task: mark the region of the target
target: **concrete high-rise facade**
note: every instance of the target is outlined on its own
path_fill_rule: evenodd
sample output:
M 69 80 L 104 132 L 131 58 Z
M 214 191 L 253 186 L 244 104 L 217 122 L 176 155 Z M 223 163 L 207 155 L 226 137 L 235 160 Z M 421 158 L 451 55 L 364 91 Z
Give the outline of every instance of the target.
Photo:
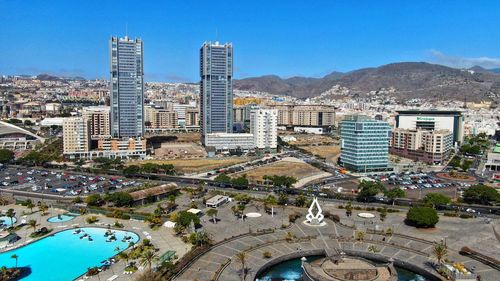
M 207 42 L 202 45 L 200 52 L 200 74 L 201 78 L 200 85 L 200 120 L 202 139 L 203 144 L 205 145 L 205 138 L 207 134 L 216 133 L 232 133 L 233 129 L 233 91 L 232 87 L 233 67 L 233 49 L 232 44 L 228 43 L 222 45 L 217 42 L 213 43 Z
M 273 149 L 273 150 L 277 148 L 277 121 L 278 111 L 275 109 L 257 109 L 250 112 L 250 132 L 254 137 L 254 146 L 259 149 Z
M 355 172 L 361 172 L 382 171 L 388 169 L 389 141 L 390 132 L 391 128 L 387 122 L 375 120 L 363 115 L 348 116 L 340 122 L 341 146 L 341 162 L 344 167 Z
M 127 36 L 123 38 L 112 37 L 110 41 L 110 90 L 111 112 L 111 136 L 117 138 L 140 137 L 144 135 L 144 82 L 143 77 L 144 73 L 143 68 L 143 43 L 141 39 L 130 40 Z

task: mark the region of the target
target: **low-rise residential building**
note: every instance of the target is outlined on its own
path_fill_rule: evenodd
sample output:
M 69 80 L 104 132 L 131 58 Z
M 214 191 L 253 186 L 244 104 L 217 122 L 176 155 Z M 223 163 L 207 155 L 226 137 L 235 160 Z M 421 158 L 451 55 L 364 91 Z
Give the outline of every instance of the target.
M 453 147 L 453 133 L 449 130 L 439 130 L 431 131 L 420 129 L 404 129 L 398 128 L 393 130 L 390 141 L 390 153 L 414 160 L 421 161 L 431 164 L 442 164 L 448 156 Z
M 221 195 L 217 195 L 211 198 L 206 201 L 206 206 L 212 208 L 216 208 L 230 201 L 228 196 Z
M 178 128 L 178 113 L 175 111 L 168 110 L 160 108 L 150 107 L 146 107 L 146 123 L 148 128 L 155 129 L 163 129 Z
M 319 105 L 275 105 L 271 107 L 278 110 L 278 125 L 281 126 L 294 127 L 299 126 L 308 127 L 329 127 L 335 125 L 335 110 L 333 106 Z
M 99 157 L 118 158 L 118 157 L 127 159 L 132 158 L 139 158 L 143 159 L 146 155 L 146 138 L 137 137 L 135 138 L 122 138 L 100 139 L 98 141 L 97 150 L 91 151 L 91 158 Z
M 247 133 L 212 133 L 210 134 L 206 134 L 205 141 L 205 147 L 214 147 L 216 151 L 246 150 L 255 149 L 254 139 L 254 135 Z

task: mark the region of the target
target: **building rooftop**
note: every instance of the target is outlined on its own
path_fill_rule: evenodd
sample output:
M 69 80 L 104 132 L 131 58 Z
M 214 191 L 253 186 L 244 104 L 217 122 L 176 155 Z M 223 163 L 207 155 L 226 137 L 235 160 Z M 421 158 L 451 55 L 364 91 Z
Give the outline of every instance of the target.
M 177 184 L 173 183 L 167 183 L 169 184 L 165 184 L 158 186 L 137 191 L 131 192 L 130 194 L 135 201 L 141 200 L 146 198 L 149 196 L 155 196 L 167 193 L 172 191 L 176 189 L 177 188 Z

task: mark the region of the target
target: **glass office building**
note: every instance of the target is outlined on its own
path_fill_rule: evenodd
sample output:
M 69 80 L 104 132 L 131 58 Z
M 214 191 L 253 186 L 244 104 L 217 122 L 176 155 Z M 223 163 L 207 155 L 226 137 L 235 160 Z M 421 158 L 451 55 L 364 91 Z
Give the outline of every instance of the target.
M 233 46 L 229 43 L 222 45 L 217 42 L 213 43 L 207 42 L 202 45 L 200 52 L 200 74 L 201 78 L 200 85 L 200 117 L 202 141 L 205 146 L 205 138 L 207 134 L 216 133 L 233 133 L 233 91 L 232 87 L 233 67 Z
M 110 86 L 111 120 L 111 136 L 119 138 L 136 137 L 140 137 L 144 135 L 144 99 L 143 78 L 144 74 L 143 67 L 143 42 L 139 39 L 132 40 L 127 37 L 123 38 L 112 37 L 110 41 L 110 73 L 111 77 Z
M 341 156 L 340 160 L 342 165 L 347 169 L 356 172 L 366 172 L 383 171 L 388 169 L 389 141 L 391 128 L 387 122 L 372 119 L 366 116 L 360 115 L 347 116 L 340 124 L 341 144 Z

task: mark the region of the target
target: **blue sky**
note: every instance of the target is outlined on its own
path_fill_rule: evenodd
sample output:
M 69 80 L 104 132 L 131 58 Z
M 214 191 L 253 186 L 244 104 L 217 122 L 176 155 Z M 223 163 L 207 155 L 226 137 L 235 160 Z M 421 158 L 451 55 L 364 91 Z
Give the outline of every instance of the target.
M 45 73 L 84 76 L 88 78 L 107 78 L 109 69 L 108 54 L 108 40 L 112 35 L 124 36 L 128 25 L 129 37 L 140 37 L 144 40 L 146 80 L 151 81 L 198 81 L 199 48 L 204 41 L 233 42 L 235 54 L 235 76 L 239 78 L 269 74 L 287 77 L 298 75 L 319 77 L 334 71 L 344 71 L 402 61 L 426 61 L 458 67 L 466 67 L 478 64 L 489 68 L 500 67 L 500 1 L 462 0 L 366 1 L 347 0 L 343 1 L 270 1 L 193 1 L 189 0 L 175 1 L 92 1 L 26 1 L 0 0 L 0 74 L 32 74 Z

